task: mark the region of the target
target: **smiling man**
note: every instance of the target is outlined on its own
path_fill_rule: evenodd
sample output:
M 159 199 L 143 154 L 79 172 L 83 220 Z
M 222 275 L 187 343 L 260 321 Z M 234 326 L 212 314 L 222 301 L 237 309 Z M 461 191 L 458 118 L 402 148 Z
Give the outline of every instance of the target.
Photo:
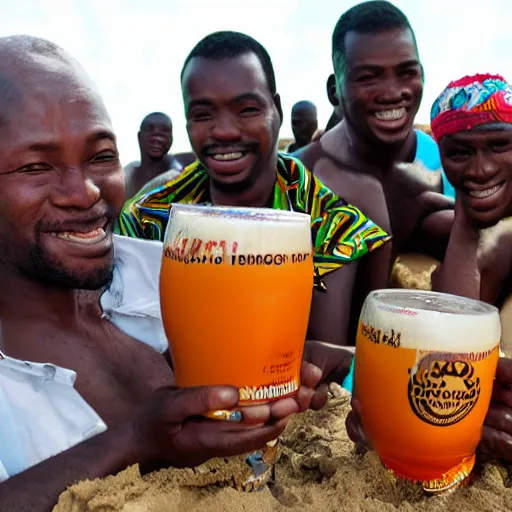
M 166 344 L 159 312 L 158 269 L 153 263 L 161 257 L 162 244 L 112 236 L 112 225 L 124 201 L 124 179 L 110 118 L 93 84 L 76 61 L 54 44 L 37 38 L 21 36 L 0 39 L 0 279 L 2 286 L 0 304 L 0 512 L 50 511 L 62 490 L 75 481 L 106 476 L 137 463 L 147 468 L 168 464 L 177 466 L 196 465 L 214 456 L 226 456 L 256 449 L 280 435 L 290 414 L 299 411 L 299 403 L 291 399 L 243 410 L 242 423 L 202 421 L 197 417 L 211 409 L 231 409 L 238 404 L 238 389 L 226 387 L 175 389 L 173 375 L 165 357 L 147 345 Z
M 433 134 L 439 142 L 442 161 L 448 177 L 458 194 L 454 223 L 444 263 L 434 277 L 434 287 L 438 290 L 476 298 L 501 307 L 512 289 L 512 88 L 502 76 L 489 74 L 464 77 L 450 83 L 433 105 L 431 114 Z
M 434 276 L 433 283 L 435 290 L 482 300 L 500 307 L 504 298 L 512 292 L 512 224 L 510 220 L 512 213 L 512 87 L 499 75 L 483 74 L 463 77 L 450 83 L 433 104 L 431 115 L 432 132 L 439 144 L 443 166 L 450 181 L 457 192 L 455 219 L 444 263 Z M 512 358 L 501 358 L 498 364 L 490 407 L 485 420 L 479 452 L 484 459 L 512 462 Z M 354 442 L 368 444 L 361 422 L 361 405 L 354 399 L 353 408 L 347 419 L 348 434 Z M 329 357 L 335 366 L 335 352 Z M 511 347 L 504 347 L 502 342 L 502 349 L 510 351 Z
M 166 172 L 168 179 L 178 176 L 183 169 L 183 165 L 176 156 L 169 153 L 173 142 L 173 125 L 169 116 L 160 112 L 153 112 L 145 117 L 142 122 L 138 134 L 138 139 L 141 156 L 140 162 L 132 162 L 125 167 L 126 190 L 127 197 L 132 197 L 144 187 L 150 181 Z
M 334 72 L 328 82 L 329 96 L 333 105 L 340 104 L 344 115 L 343 121 L 324 134 L 321 140 L 299 151 L 296 155 L 333 191 L 361 209 L 380 225 L 386 229 L 389 215 L 390 227 L 393 237 L 393 249 L 395 253 L 416 249 L 436 255 L 442 253 L 448 238 L 453 212 L 431 213 L 453 207 L 451 201 L 439 193 L 443 191 L 440 171 L 434 172 L 423 168 L 427 165 L 416 157 L 419 153 L 437 151 L 435 142 L 425 134 L 418 135 L 414 129 L 414 120 L 422 98 L 424 77 L 414 33 L 406 16 L 391 3 L 381 0 L 360 3 L 344 13 L 336 25 L 332 39 L 332 57 Z M 376 183 L 383 187 L 387 204 L 387 212 L 383 213 L 370 190 Z M 431 147 L 424 149 L 425 142 Z
M 278 135 L 282 120 L 282 111 L 271 60 L 267 52 L 257 41 L 243 34 L 232 32 L 218 32 L 210 35 L 198 43 L 186 59 L 181 75 L 188 134 L 199 162 L 189 167 L 180 178 L 133 199 L 125 205 L 119 220 L 119 232 L 128 236 L 162 240 L 169 217 L 169 210 L 173 202 L 287 209 L 310 214 L 312 219 L 312 237 L 314 248 L 316 283 L 309 325 L 309 337 L 339 344 L 347 344 L 350 316 L 357 319 L 360 305 L 369 290 L 385 286 L 390 263 L 390 244 L 383 245 L 390 237 L 360 211 L 336 196 L 296 160 L 278 153 Z M 381 189 L 376 189 L 375 198 L 385 212 L 385 201 Z

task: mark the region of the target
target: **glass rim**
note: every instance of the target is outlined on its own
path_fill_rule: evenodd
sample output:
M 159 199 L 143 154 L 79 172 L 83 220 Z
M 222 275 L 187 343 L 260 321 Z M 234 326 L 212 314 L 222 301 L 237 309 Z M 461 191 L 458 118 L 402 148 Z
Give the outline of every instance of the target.
M 437 311 L 434 309 L 428 309 L 417 305 L 411 306 L 404 306 L 401 304 L 393 304 L 392 299 L 389 301 L 383 301 L 381 296 L 399 296 L 403 297 L 412 296 L 416 296 L 438 298 L 446 299 L 455 304 L 463 304 L 473 306 L 473 310 L 461 312 L 449 311 L 442 311 L 443 314 L 480 316 L 480 315 L 499 314 L 499 309 L 492 305 L 479 300 L 447 293 L 427 290 L 404 289 L 396 288 L 385 288 L 371 291 L 365 300 L 373 299 L 378 303 L 392 307 L 402 308 L 406 307 L 408 309 L 422 311 Z
M 207 213 L 216 214 L 220 217 L 224 217 L 228 219 L 232 218 L 240 221 L 261 220 L 265 221 L 280 220 L 299 222 L 303 222 L 306 220 L 311 221 L 311 216 L 306 213 L 298 212 L 291 210 L 283 210 L 271 208 L 259 207 L 227 206 L 202 205 L 198 204 L 182 203 L 171 203 L 170 214 L 174 211 L 187 211 L 195 213 Z

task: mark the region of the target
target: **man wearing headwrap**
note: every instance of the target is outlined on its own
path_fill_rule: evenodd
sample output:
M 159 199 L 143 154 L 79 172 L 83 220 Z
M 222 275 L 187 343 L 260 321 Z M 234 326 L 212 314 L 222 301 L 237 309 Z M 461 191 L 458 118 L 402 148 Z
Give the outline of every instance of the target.
M 512 87 L 500 75 L 474 75 L 451 82 L 434 103 L 431 114 L 431 124 L 434 137 L 439 144 L 443 167 L 457 194 L 454 223 L 444 263 L 434 276 L 434 289 L 486 301 L 501 307 L 505 297 L 511 293 L 512 259 L 512 141 Z M 491 403 L 484 425 L 479 451 L 483 458 L 512 461 L 512 359 L 500 358 Z M 360 404 L 354 400 L 353 409 L 347 420 L 347 430 L 353 441 L 366 443 L 365 436 L 360 423 Z M 507 350 L 503 343 L 502 335 L 502 349 Z
M 439 144 L 443 166 L 450 181 L 457 191 L 457 199 L 455 219 L 444 263 L 435 275 L 434 284 L 438 290 L 476 298 L 501 307 L 510 290 L 510 270 L 512 259 L 512 147 L 512 87 L 500 75 L 474 75 L 451 82 L 434 103 L 431 113 L 431 122 L 433 134 Z

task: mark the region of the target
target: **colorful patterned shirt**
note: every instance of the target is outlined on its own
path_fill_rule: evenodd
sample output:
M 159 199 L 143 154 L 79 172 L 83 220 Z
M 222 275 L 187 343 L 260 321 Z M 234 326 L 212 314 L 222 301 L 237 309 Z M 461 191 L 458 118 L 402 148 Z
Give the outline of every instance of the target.
M 277 174 L 272 206 L 275 209 L 288 210 L 309 214 L 311 218 L 311 231 L 314 250 L 315 284 L 319 289 L 325 289 L 321 281 L 321 277 L 359 258 L 381 246 L 391 238 L 388 234 L 369 219 L 358 209 L 337 196 L 319 180 L 297 159 L 280 153 L 278 157 Z M 116 233 L 127 236 L 163 241 L 172 203 L 190 203 L 210 205 L 208 174 L 202 164 L 195 162 L 186 168 L 178 178 L 168 182 L 148 192 L 139 194 L 125 204 L 117 223 Z

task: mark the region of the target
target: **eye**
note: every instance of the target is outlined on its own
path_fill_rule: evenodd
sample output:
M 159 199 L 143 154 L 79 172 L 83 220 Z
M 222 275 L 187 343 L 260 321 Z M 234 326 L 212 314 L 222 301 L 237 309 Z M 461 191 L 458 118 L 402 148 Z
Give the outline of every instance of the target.
M 402 70 L 399 72 L 399 76 L 405 78 L 415 78 L 419 76 L 419 71 L 415 68 L 409 68 L 407 69 Z
M 490 143 L 490 150 L 496 153 L 503 153 L 512 150 L 512 140 L 506 139 L 497 139 L 499 140 L 495 140 Z
M 371 81 L 375 78 L 375 75 L 371 74 L 364 74 L 357 77 L 356 80 L 357 83 L 367 83 Z
M 468 149 L 460 148 L 453 148 L 446 151 L 446 156 L 447 158 L 456 162 L 463 162 L 467 160 L 471 155 L 471 153 Z
M 241 115 L 249 117 L 255 115 L 259 114 L 260 110 L 258 107 L 252 106 L 246 106 L 241 109 L 240 112 Z
M 117 162 L 119 157 L 117 151 L 114 151 L 110 150 L 108 151 L 104 151 L 94 156 L 92 160 L 92 163 L 97 163 L 101 164 L 104 163 Z
M 192 121 L 197 122 L 207 121 L 212 119 L 213 116 L 212 116 L 211 112 L 205 111 L 194 111 L 190 113 L 189 112 L 189 117 Z
M 46 172 L 53 169 L 51 165 L 44 163 L 40 162 L 39 163 L 35 163 L 29 164 L 21 167 L 16 171 L 26 174 L 36 174 Z

